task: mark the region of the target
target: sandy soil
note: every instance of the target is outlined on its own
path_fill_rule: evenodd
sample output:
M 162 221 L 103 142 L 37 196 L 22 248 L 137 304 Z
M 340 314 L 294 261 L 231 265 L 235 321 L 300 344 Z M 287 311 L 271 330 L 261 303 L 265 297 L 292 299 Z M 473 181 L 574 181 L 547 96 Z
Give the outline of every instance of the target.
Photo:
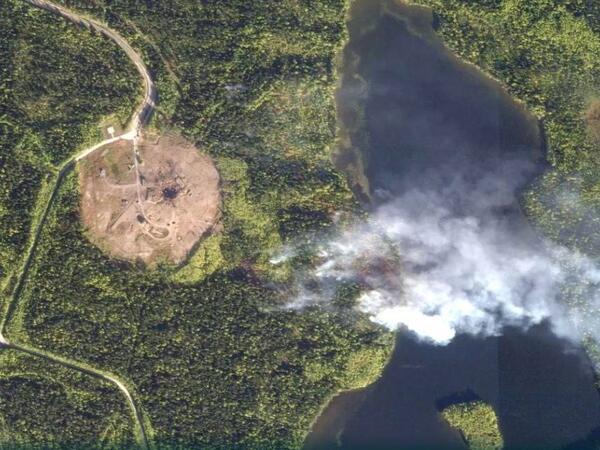
M 91 241 L 112 256 L 129 260 L 140 260 L 150 265 L 162 259 L 179 264 L 185 259 L 192 248 L 200 239 L 211 231 L 219 219 L 220 209 L 219 175 L 212 160 L 180 136 L 167 135 L 159 138 L 144 138 L 139 141 L 139 157 L 136 171 L 132 141 L 121 140 L 99 150 L 80 162 L 79 175 L 82 195 L 81 202 L 81 216 Z
M 585 114 L 585 118 L 587 125 L 588 131 L 592 137 L 597 141 L 600 141 L 600 101 L 596 100 L 590 104 Z

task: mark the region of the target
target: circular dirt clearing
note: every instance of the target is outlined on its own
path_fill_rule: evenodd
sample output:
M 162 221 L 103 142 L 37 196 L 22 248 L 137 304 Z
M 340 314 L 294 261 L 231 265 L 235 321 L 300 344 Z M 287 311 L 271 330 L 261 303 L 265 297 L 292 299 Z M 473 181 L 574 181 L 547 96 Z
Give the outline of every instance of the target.
M 112 256 L 129 260 L 140 260 L 150 265 L 162 259 L 180 264 L 199 239 L 210 232 L 219 219 L 220 203 L 219 176 L 214 164 L 209 157 L 201 153 L 191 144 L 180 136 L 167 135 L 156 139 L 140 139 L 138 146 L 138 157 L 134 155 L 133 142 L 122 140 L 98 150 L 80 162 L 81 207 L 83 223 L 87 229 L 90 240 Z

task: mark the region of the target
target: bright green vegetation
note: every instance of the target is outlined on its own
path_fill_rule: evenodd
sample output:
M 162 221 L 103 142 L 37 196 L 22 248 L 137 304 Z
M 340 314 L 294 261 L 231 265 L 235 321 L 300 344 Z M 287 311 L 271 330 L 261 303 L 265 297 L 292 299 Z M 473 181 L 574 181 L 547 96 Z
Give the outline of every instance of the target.
M 187 266 L 175 274 L 175 279 L 183 282 L 198 281 L 220 268 L 232 268 L 248 259 L 252 261 L 254 271 L 279 279 L 289 272 L 284 268 L 275 269 L 268 263 L 269 258 L 287 239 L 300 236 L 304 233 L 325 228 L 331 225 L 331 217 L 335 211 L 352 210 L 355 206 L 342 176 L 334 170 L 329 159 L 334 123 L 331 86 L 307 82 L 283 82 L 277 81 L 254 100 L 237 108 L 245 113 L 238 120 L 252 129 L 258 142 L 244 151 L 252 153 L 242 156 L 227 152 L 214 154 L 223 183 L 223 232 L 204 241 Z
M 472 62 L 502 82 L 513 96 L 521 100 L 542 121 L 547 141 L 548 158 L 552 167 L 527 196 L 526 205 L 529 215 L 535 219 L 546 234 L 556 241 L 579 248 L 594 255 L 600 253 L 600 235 L 597 231 L 600 223 L 600 149 L 596 129 L 598 124 L 592 120 L 589 128 L 586 118 L 591 106 L 600 99 L 600 17 L 597 2 L 573 0 L 418 0 L 418 3 L 432 7 L 439 27 L 438 31 L 445 43 L 462 57 Z
M 125 121 L 134 107 L 139 83 L 135 70 L 115 45 L 101 37 L 79 29 L 51 14 L 30 7 L 18 0 L 5 0 L 0 5 L 0 122 L 0 282 L 15 266 L 16 261 L 26 244 L 38 193 L 45 182 L 50 180 L 58 165 L 83 146 L 84 141 L 97 141 L 100 134 L 97 125 L 102 116 L 113 113 Z
M 503 439 L 499 430 L 497 418 L 494 409 L 483 401 L 473 401 L 472 402 L 455 404 L 444 409 L 441 413 L 443 418 L 453 427 L 459 430 L 462 434 L 467 443 L 470 450 L 500 450 L 503 446 Z
M 132 448 L 134 443 L 132 417 L 123 396 L 114 385 L 13 350 L 3 350 L 0 354 L 0 449 L 113 449 Z
M 355 212 L 358 208 L 344 178 L 330 163 L 335 134 L 335 113 L 333 91 L 336 82 L 334 58 L 345 37 L 345 1 L 278 2 L 264 1 L 198 2 L 194 0 L 179 0 L 171 2 L 96 2 L 85 12 L 110 24 L 141 50 L 157 80 L 160 100 L 153 127 L 183 133 L 215 159 L 223 180 L 223 219 L 218 232 L 201 243 L 187 265 L 180 268 L 164 266 L 150 272 L 139 266 L 109 259 L 88 241 L 79 221 L 77 175 L 71 172 L 60 189 L 39 240 L 37 251 L 13 315 L 9 319 L 7 333 L 11 339 L 114 373 L 129 385 L 151 423 L 150 436 L 161 448 L 250 448 L 298 448 L 309 425 L 326 400 L 341 389 L 365 386 L 379 375 L 392 347 L 392 336 L 348 308 L 342 297 L 336 310 L 289 311 L 281 306 L 293 293 L 291 264 L 271 265 L 268 259 L 287 242 L 333 229 L 335 212 Z M 88 101 L 83 93 L 77 93 L 77 101 Z
M 330 364 L 324 363 L 318 360 L 310 361 L 305 368 L 305 373 L 308 379 L 312 381 L 317 381 L 333 377 L 337 378 L 344 390 L 354 390 L 364 388 L 378 379 L 381 374 L 381 371 L 390 356 L 387 346 L 368 346 L 351 354 L 345 364 L 344 370 L 340 371 L 335 367 Z

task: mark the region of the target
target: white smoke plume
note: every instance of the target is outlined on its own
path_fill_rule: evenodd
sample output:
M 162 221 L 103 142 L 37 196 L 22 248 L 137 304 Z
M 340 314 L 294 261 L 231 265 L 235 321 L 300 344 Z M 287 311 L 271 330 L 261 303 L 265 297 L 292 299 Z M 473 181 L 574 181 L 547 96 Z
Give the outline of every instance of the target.
M 470 178 L 460 176 L 443 186 L 408 189 L 392 200 L 389 192 L 380 193 L 382 200 L 367 222 L 353 227 L 335 238 L 318 245 L 319 262 L 310 274 L 304 276 L 298 295 L 289 305 L 296 308 L 330 301 L 335 284 L 345 280 L 358 280 L 364 287 L 355 307 L 370 316 L 373 321 L 392 329 L 405 328 L 427 341 L 442 345 L 449 343 L 457 334 L 499 335 L 506 326 L 528 327 L 547 320 L 557 334 L 576 340 L 585 336 L 600 337 L 600 320 L 594 323 L 596 317 L 600 317 L 600 270 L 589 258 L 544 241 L 535 234 L 522 217 L 517 207 L 514 184 L 502 182 L 510 172 L 513 180 L 520 173 L 514 161 L 501 162 L 492 173 L 476 174 Z

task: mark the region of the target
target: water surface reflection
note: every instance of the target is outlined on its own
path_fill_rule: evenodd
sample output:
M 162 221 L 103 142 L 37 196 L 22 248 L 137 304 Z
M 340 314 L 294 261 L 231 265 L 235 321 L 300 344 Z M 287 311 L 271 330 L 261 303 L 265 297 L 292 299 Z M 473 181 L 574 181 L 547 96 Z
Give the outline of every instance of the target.
M 529 245 L 536 240 L 521 213 L 516 194 L 544 168 L 543 152 L 537 121 L 507 95 L 496 83 L 454 57 L 432 36 L 430 12 L 420 8 L 394 5 L 385 1 L 355 0 L 350 26 L 351 39 L 345 51 L 345 67 L 339 98 L 340 117 L 351 142 L 365 154 L 368 190 L 374 208 L 415 188 L 442 192 L 459 177 L 474 185 L 485 175 L 494 172 L 503 161 L 515 161 L 515 170 L 503 172 L 503 185 L 516 199 L 507 209 L 482 211 L 481 206 L 473 204 L 471 193 L 448 196 L 447 201 L 457 214 L 480 214 L 483 221 L 493 217 Z M 399 334 L 394 355 L 379 381 L 365 391 L 346 394 L 334 399 L 316 423 L 306 442 L 306 448 L 330 448 L 341 442 L 342 448 L 465 448 L 461 436 L 440 419 L 436 406 L 440 400 L 457 393 L 468 392 L 485 400 L 495 407 L 507 448 L 550 448 L 563 446 L 586 438 L 600 423 L 600 399 L 594 385 L 594 375 L 582 350 L 560 340 L 543 324 L 526 332 L 510 328 L 499 338 L 480 338 L 462 335 L 445 347 L 423 344 L 406 334 Z

